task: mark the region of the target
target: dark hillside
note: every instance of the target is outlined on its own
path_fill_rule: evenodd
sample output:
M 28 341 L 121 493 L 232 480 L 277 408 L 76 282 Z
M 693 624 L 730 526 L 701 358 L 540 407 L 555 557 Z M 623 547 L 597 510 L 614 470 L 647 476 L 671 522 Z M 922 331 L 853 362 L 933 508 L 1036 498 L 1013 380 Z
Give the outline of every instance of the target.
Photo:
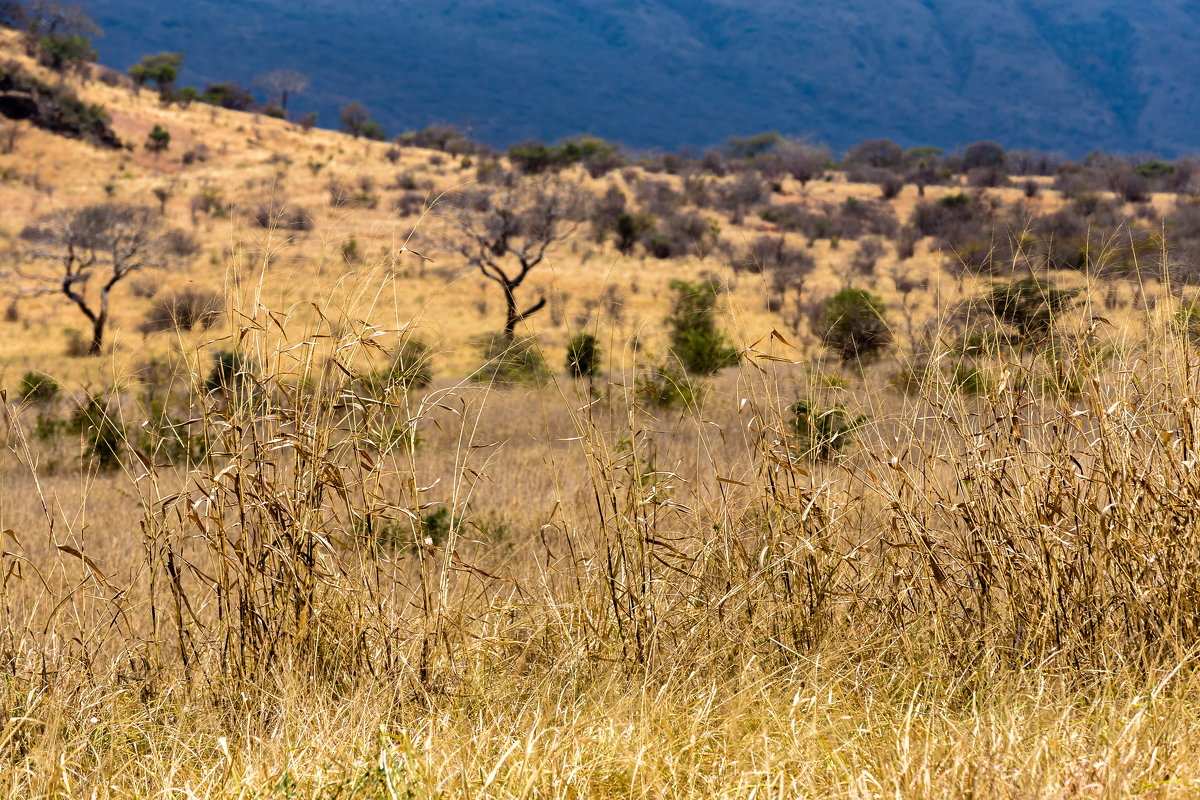
M 1193 39 L 1200 11 L 1189 3 L 1076 0 L 1052 4 L 1018 0 L 848 0 L 836 3 L 728 0 L 534 0 L 514 6 L 476 0 L 369 2 L 361 0 L 213 0 L 169 4 L 154 0 L 95 0 L 88 6 L 109 34 L 98 43 L 103 61 L 123 68 L 148 51 L 183 50 L 189 54 L 185 80 L 250 82 L 256 73 L 284 66 L 311 74 L 314 86 L 295 106 L 319 110 L 321 124 L 334 125 L 340 104 L 360 99 L 392 133 L 438 121 L 474 124 L 476 135 L 500 145 L 529 137 L 550 139 L 585 131 L 638 146 L 703 145 L 763 128 L 810 134 L 839 147 L 876 135 L 949 147 L 988 137 L 1014 147 L 1061 149 L 1077 155 L 1095 148 L 1175 154 L 1195 149 L 1194 122 L 1200 114 L 1200 50 Z

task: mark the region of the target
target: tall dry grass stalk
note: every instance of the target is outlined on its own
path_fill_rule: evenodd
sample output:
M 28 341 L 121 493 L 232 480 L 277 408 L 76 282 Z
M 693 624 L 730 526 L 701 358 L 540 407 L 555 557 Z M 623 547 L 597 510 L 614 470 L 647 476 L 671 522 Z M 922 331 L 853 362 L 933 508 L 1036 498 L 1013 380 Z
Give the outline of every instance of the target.
M 184 393 L 192 417 L 171 422 L 149 446 L 124 427 L 130 450 L 118 479 L 83 471 L 81 494 L 124 493 L 104 532 L 69 514 L 41 482 L 29 408 L 5 405 L 6 442 L 25 477 L 0 490 L 5 627 L 0 634 L 0 784 L 7 796 L 564 797 L 1093 797 L 1194 795 L 1200 776 L 1194 661 L 1200 617 L 1200 488 L 1196 460 L 1197 356 L 1164 309 L 1116 327 L 1082 307 L 1019 348 L 963 347 L 948 320 L 905 367 L 911 392 L 866 387 L 855 396 L 821 379 L 777 332 L 743 351 L 744 365 L 684 411 L 651 411 L 640 383 L 614 372 L 607 385 L 560 383 L 540 391 L 456 384 L 425 391 L 370 379 L 371 370 L 413 336 L 413 323 L 334 322 L 333 309 L 271 311 L 231 290 L 231 330 L 223 372 L 189 356 Z M 800 387 L 831 410 L 836 396 L 871 416 L 846 452 L 821 461 L 807 457 L 789 413 Z M 35 496 L 45 531 L 8 529 L 16 490 Z M 975 394 L 947 364 L 973 348 Z M 475 512 L 489 497 L 509 518 L 502 530 Z M 362 284 L 363 307 L 384 306 L 383 282 Z M 126 399 L 107 408 L 123 422 L 147 417 Z M 102 551 L 140 536 L 124 564 Z

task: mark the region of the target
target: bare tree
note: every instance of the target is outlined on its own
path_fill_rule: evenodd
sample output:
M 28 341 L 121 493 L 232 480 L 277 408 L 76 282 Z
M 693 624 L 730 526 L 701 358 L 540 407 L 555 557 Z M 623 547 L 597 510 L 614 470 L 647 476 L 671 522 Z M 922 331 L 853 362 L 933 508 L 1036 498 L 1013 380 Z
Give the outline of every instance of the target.
M 271 70 L 255 78 L 255 84 L 267 91 L 271 100 L 278 98 L 280 108 L 286 112 L 289 99 L 293 96 L 301 93 L 308 89 L 310 82 L 308 77 L 299 71 L 287 69 Z
M 23 230 L 20 237 L 28 245 L 27 263 L 13 272 L 0 273 L 20 296 L 62 294 L 79 308 L 93 326 L 89 355 L 100 355 L 109 318 L 110 293 L 121 281 L 136 272 L 168 267 L 178 258 L 195 252 L 195 241 L 177 231 L 162 229 L 161 215 L 146 207 L 107 203 L 56 213 L 43 217 Z M 102 281 L 94 293 L 87 292 L 88 284 L 95 275 Z
M 12 25 L 26 30 L 32 41 L 45 37 L 95 36 L 103 33 L 81 4 L 60 2 L 56 0 L 32 0 L 26 3 L 12 2 L 0 3 L 0 20 Z
M 520 311 L 515 294 L 530 272 L 542 263 L 553 245 L 571 234 L 580 215 L 581 205 L 578 192 L 559 178 L 546 178 L 521 181 L 509 188 L 465 193 L 454 217 L 455 234 L 452 244 L 483 276 L 499 285 L 504 295 L 506 311 L 504 335 L 511 340 L 518 324 L 542 309 L 547 304 L 544 296 Z
M 816 145 L 801 141 L 792 140 L 781 143 L 776 149 L 785 170 L 805 188 L 809 181 L 818 179 L 824 175 L 827 166 L 833 159 L 830 150 L 823 145 Z

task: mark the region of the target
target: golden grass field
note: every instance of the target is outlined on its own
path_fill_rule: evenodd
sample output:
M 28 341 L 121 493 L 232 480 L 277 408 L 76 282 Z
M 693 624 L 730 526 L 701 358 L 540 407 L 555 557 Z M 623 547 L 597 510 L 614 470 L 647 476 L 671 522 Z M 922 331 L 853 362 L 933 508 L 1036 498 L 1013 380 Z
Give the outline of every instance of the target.
M 140 144 L 156 122 L 171 130 L 170 150 L 111 153 L 30 129 L 0 161 L 0 259 L 22 259 L 19 232 L 45 212 L 113 199 L 156 206 L 154 188 L 172 186 L 166 218 L 200 239 L 201 252 L 181 270 L 133 278 L 114 292 L 111 334 L 102 357 L 68 357 L 69 329 L 85 330 L 80 312 L 56 295 L 22 298 L 0 323 L 0 541 L 0 792 L 4 797 L 561 798 L 1044 798 L 1191 797 L 1200 795 L 1200 471 L 1196 470 L 1197 354 L 1172 326 L 1173 294 L 1153 281 L 1109 289 L 1077 274 L 1059 278 L 1084 289 L 1079 306 L 1054 324 L 1050 355 L 1004 351 L 982 359 L 985 390 L 969 395 L 937 366 L 953 359 L 951 310 L 987 282 L 952 278 L 928 240 L 901 266 L 890 245 L 875 273 L 897 337 L 888 357 L 862 367 L 838 365 L 807 327 L 768 310 L 766 276 L 735 272 L 716 255 L 666 260 L 624 255 L 581 234 L 560 244 L 521 292 L 552 301 L 525 325 L 557 376 L 543 388 L 469 381 L 481 358 L 473 342 L 503 325 L 500 295 L 439 241 L 456 191 L 476 179 L 452 157 L 408 147 L 392 165 L 382 144 L 205 106 L 163 109 L 154 96 L 88 82 L 80 94 L 108 107 L 121 138 Z M 702 403 L 656 409 L 637 388 L 638 369 L 666 352 L 671 279 L 708 276 L 725 283 L 718 315 L 743 360 L 710 380 Z M 141 444 L 110 471 L 95 468 L 79 435 L 38 436 L 41 407 L 18 398 L 18 381 L 29 370 L 55 377 L 70 397 L 108 390 L 129 442 L 154 429 L 152 403 L 162 399 L 203 448 L 180 459 Z M 788 409 L 800 397 L 870 417 L 840 456 L 804 459 Z M 221 293 L 227 308 L 214 327 L 191 333 L 137 331 L 156 292 L 190 286 Z M 431 344 L 430 387 L 371 395 L 349 373 L 380 363 L 410 336 Z M 247 216 L 272 195 L 311 211 L 314 230 L 295 237 L 253 226 Z M 568 335 L 593 330 L 605 352 L 605 376 L 588 383 L 562 374 Z M 841 286 L 853 246 L 820 240 L 810 248 L 818 266 L 806 289 L 819 298 Z M 787 183 L 778 201 L 813 203 L 879 195 L 838 175 L 831 182 Z M 204 383 L 213 353 L 238 347 L 253 388 L 207 392 Z M 401 171 L 444 200 L 420 218 L 389 211 Z M 329 206 L 329 177 L 372 183 L 378 207 Z M 189 199 L 207 189 L 233 205 L 228 216 L 191 215 Z M 721 218 L 721 238 L 741 243 L 770 228 L 750 216 L 741 226 Z M 443 541 L 424 543 L 420 519 L 447 508 Z M 899 271 L 927 276 L 926 287 L 901 296 L 892 280 Z M 919 199 L 911 185 L 892 204 L 903 221 Z M 184 166 L 179 154 L 203 142 L 210 158 Z M 1062 200 L 1047 188 L 1031 203 L 1053 210 Z M 591 178 L 573 176 L 594 191 L 626 177 Z M 925 353 L 909 333 L 930 330 Z M 353 236 L 361 257 L 341 256 Z

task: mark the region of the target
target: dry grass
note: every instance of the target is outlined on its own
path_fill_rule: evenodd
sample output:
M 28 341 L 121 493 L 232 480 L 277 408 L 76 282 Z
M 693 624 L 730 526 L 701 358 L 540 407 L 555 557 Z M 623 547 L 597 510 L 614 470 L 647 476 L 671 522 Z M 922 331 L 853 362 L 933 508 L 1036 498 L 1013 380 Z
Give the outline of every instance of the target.
M 487 386 L 467 379 L 479 359 L 468 343 L 498 326 L 501 304 L 447 256 L 428 264 L 394 251 L 437 231 L 438 214 L 397 220 L 387 209 L 330 208 L 329 175 L 387 183 L 401 169 L 446 191 L 472 175 L 409 148 L 393 167 L 378 146 L 208 108 L 171 109 L 94 84 L 85 90 L 116 108 L 121 135 L 136 140 L 156 121 L 170 125 L 175 149 L 203 139 L 213 158 L 191 166 L 143 153 L 110 156 L 30 131 L 20 145 L 54 193 L 21 182 L 0 186 L 8 243 L 40 212 L 103 199 L 115 173 L 119 195 L 137 198 L 174 179 L 168 220 L 191 231 L 187 197 L 207 186 L 242 210 L 197 221 L 205 252 L 161 287 L 221 291 L 228 308 L 214 330 L 133 335 L 150 297 L 120 297 L 115 344 L 104 359 L 67 359 L 61 334 L 72 310 L 41 298 L 0 326 L 3 385 L 0 469 L 0 797 L 741 797 L 1193 797 L 1200 791 L 1200 720 L 1195 663 L 1200 621 L 1200 482 L 1196 468 L 1197 354 L 1177 332 L 1167 303 L 1133 308 L 1126 298 L 1167 289 L 1123 284 L 1116 311 L 1105 310 L 1110 286 L 1075 275 L 1082 301 L 1035 343 L 964 351 L 959 302 L 980 293 L 978 281 L 949 279 L 925 248 L 906 268 L 929 275 L 929 287 L 901 295 L 886 276 L 876 284 L 892 306 L 900 356 L 864 366 L 836 366 L 811 336 L 766 309 L 767 281 L 707 260 L 637 261 L 581 239 L 563 244 L 540 280 L 563 296 L 559 322 L 544 312 L 538 345 L 557 371 L 569 333 L 585 326 L 600 335 L 608 373 L 594 382 L 560 379 L 543 388 Z M 635 379 L 652 352 L 664 353 L 669 280 L 712 272 L 733 287 L 722 299 L 723 321 L 742 351 L 742 364 L 713 379 L 699 407 L 656 409 Z M 788 409 L 799 397 L 869 418 L 842 454 L 814 461 L 797 440 Z M 32 367 L 60 378 L 70 393 L 107 390 L 109 424 L 94 416 L 73 433 L 56 428 L 76 401 L 19 402 L 12 388 Z M 423 389 L 381 384 L 375 372 L 414 337 L 433 342 L 434 384 Z M 256 202 L 274 196 L 314 211 L 314 233 L 298 238 L 247 224 Z M 815 295 L 839 285 L 854 248 L 816 244 Z M 812 185 L 798 201 L 838 200 L 875 190 L 838 181 Z M 94 430 L 114 431 L 115 463 L 102 470 Z M 237 349 L 223 383 L 210 380 L 214 353 Z M 749 240 L 763 226 L 723 224 L 724 237 Z M 338 252 L 352 234 L 366 257 L 348 265 Z M 979 370 L 969 383 L 951 367 L 967 361 Z M 916 199 L 907 192 L 894 202 L 903 217 Z
M 747 365 L 720 378 L 698 412 L 650 413 L 619 376 L 590 396 L 582 383 L 521 390 L 457 384 L 375 395 L 347 376 L 370 349 L 407 336 L 407 330 L 265 325 L 266 309 L 241 313 L 242 378 L 209 390 L 200 371 L 182 373 L 203 449 L 169 464 L 165 445 L 126 457 L 123 472 L 99 473 L 67 452 L 50 471 L 34 462 L 49 455 L 32 437 L 33 408 L 9 405 L 0 528 L 8 529 L 5 574 L 3 787 L 9 796 L 233 795 L 428 797 L 827 796 L 1048 797 L 1194 796 L 1200 777 L 1194 657 L 1200 600 L 1199 485 L 1194 477 L 1195 353 L 1180 344 L 1161 310 L 1114 332 L 1074 316 L 1055 327 L 1059 361 L 1014 351 L 993 361 L 998 380 L 981 396 L 968 395 L 931 370 L 916 395 L 881 388 L 870 370 L 833 389 L 776 342 L 746 351 Z M 799 458 L 784 407 L 800 394 L 847 401 L 873 418 L 846 454 L 824 463 Z M 414 522 L 440 505 L 454 510 L 434 544 Z M 421 433 L 419 448 L 379 433 L 392 424 Z M 1116 355 L 1088 371 L 1086 360 L 1104 343 Z M 1080 365 L 1080 380 L 1063 381 L 1064 365 Z

